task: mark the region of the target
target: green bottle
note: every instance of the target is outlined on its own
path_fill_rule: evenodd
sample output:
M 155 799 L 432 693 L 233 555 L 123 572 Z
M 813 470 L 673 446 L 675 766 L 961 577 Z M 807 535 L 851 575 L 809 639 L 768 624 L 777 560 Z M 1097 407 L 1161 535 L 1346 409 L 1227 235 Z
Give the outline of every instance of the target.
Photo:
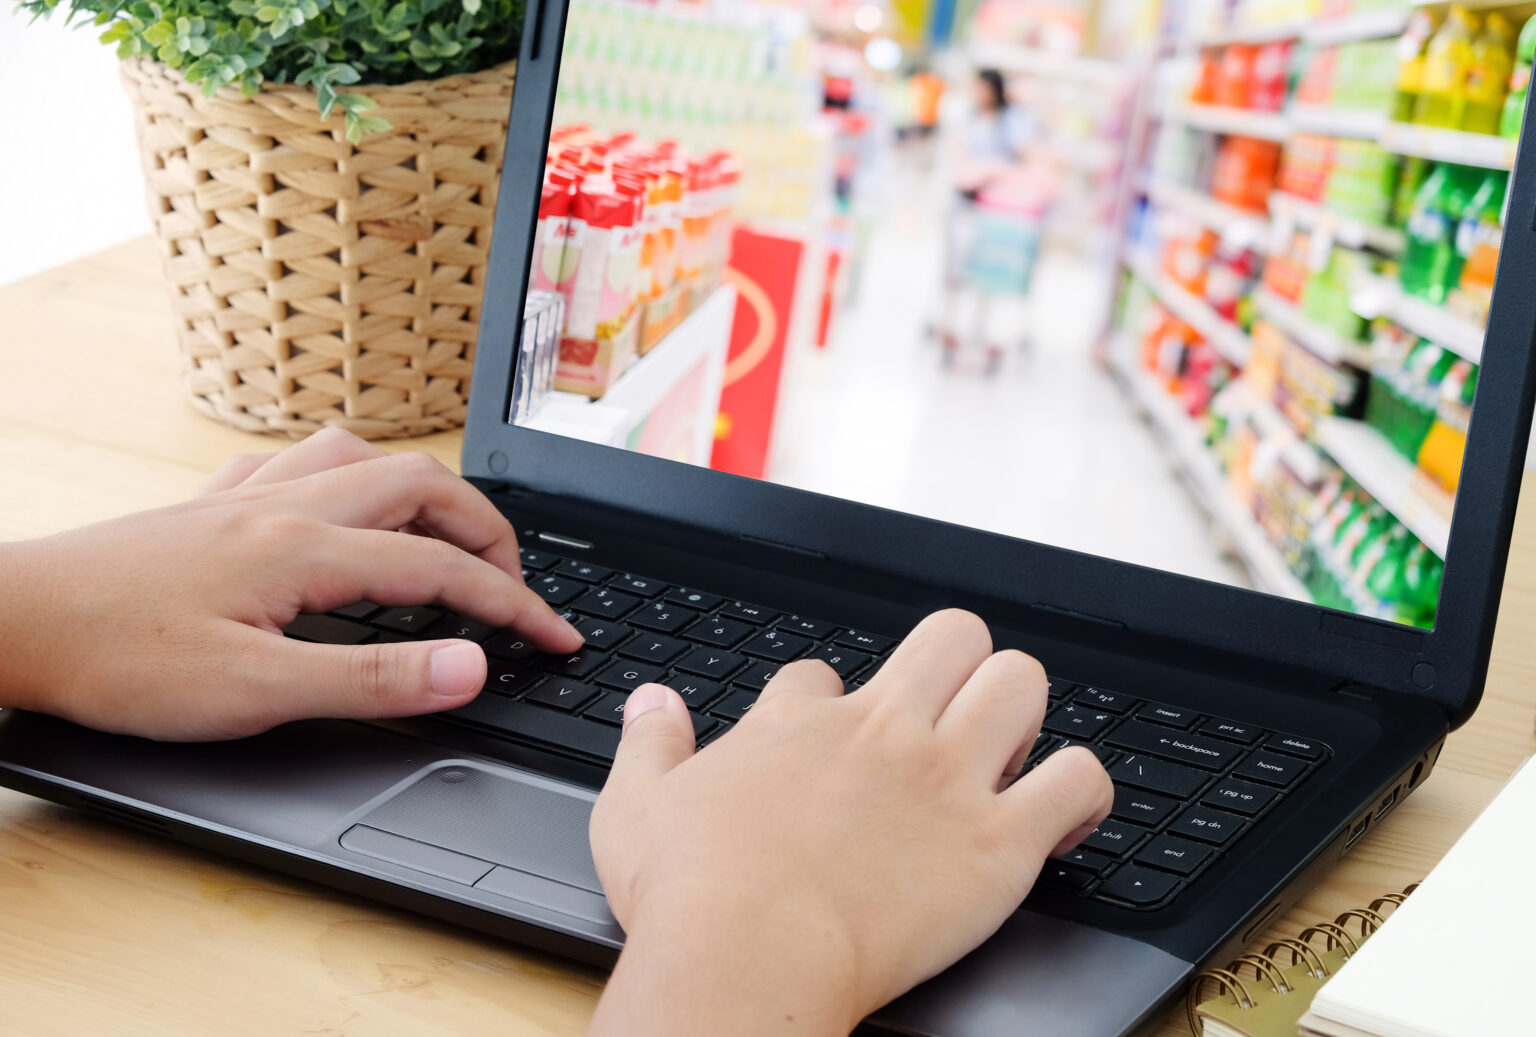
M 1503 109 L 1499 132 L 1503 137 L 1514 138 L 1519 136 L 1533 63 L 1536 59 L 1536 15 L 1527 20 L 1520 34 L 1516 50 L 1516 63 L 1512 74 L 1509 91 Z
M 1480 246 L 1489 245 L 1497 252 L 1501 241 L 1504 203 L 1509 178 L 1507 173 L 1495 170 L 1487 172 L 1477 190 L 1469 201 L 1458 226 L 1455 240 L 1457 259 L 1458 280 L 1453 288 L 1460 284 L 1461 275 L 1466 272 L 1466 264 L 1476 253 Z M 1469 278 L 1476 276 L 1475 270 L 1468 274 Z
M 1435 168 L 1415 197 L 1413 211 L 1406 226 L 1407 240 L 1400 273 L 1402 287 L 1408 293 L 1439 304 L 1444 302 L 1449 290 L 1459 280 L 1460 266 L 1455 247 L 1456 229 L 1472 196 L 1481 182 L 1478 171 L 1443 163 Z

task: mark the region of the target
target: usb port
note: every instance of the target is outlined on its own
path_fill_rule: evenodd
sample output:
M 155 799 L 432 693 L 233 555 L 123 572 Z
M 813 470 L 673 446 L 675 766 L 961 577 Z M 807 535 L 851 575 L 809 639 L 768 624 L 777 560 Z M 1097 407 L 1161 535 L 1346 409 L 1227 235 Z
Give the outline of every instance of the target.
M 1381 802 L 1378 806 L 1375 812 L 1375 818 L 1379 819 L 1387 813 L 1395 804 L 1399 795 L 1400 788 L 1394 788 Z
M 1345 845 L 1346 849 L 1352 846 L 1365 832 L 1367 828 L 1369 820 L 1369 816 L 1361 818 L 1350 830 Z

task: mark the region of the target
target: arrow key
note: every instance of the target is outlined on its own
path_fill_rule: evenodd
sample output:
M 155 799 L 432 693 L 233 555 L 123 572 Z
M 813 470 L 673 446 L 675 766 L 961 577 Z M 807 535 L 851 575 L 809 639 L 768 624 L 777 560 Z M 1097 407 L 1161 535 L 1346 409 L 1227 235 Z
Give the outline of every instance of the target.
M 1129 864 L 1119 869 L 1101 886 L 1096 895 L 1097 899 L 1113 900 L 1137 906 L 1151 905 L 1167 897 L 1181 882 L 1175 875 Z

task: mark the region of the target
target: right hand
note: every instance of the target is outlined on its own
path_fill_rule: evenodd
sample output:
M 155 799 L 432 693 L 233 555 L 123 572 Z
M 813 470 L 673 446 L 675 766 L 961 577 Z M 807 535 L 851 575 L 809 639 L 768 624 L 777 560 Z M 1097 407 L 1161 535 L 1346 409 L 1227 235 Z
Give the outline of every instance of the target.
M 682 700 L 668 689 L 648 684 L 630 695 L 618 758 L 592 816 L 592 849 L 610 904 L 630 939 L 593 1024 L 597 1034 L 847 1032 L 861 1017 L 960 958 L 992 934 L 1022 902 L 1047 857 L 1075 845 L 1108 814 L 1112 785 L 1097 759 L 1083 747 L 1059 751 L 1011 785 L 1036 737 L 1046 708 L 1046 677 L 1036 660 L 1013 650 L 994 654 L 986 626 L 972 614 L 947 610 L 921 622 L 868 684 L 850 695 L 827 665 L 808 660 L 784 666 L 737 728 L 695 756 L 692 728 Z

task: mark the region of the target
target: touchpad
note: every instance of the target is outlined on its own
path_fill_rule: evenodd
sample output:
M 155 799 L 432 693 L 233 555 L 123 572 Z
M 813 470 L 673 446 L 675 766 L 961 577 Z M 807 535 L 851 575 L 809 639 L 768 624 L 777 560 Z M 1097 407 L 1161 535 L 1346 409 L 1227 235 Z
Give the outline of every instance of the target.
M 527 773 L 496 774 L 468 764 L 437 767 L 359 818 L 340 841 L 347 849 L 468 884 L 478 889 L 596 921 L 612 923 L 591 856 L 587 829 L 593 800 L 590 794 Z

